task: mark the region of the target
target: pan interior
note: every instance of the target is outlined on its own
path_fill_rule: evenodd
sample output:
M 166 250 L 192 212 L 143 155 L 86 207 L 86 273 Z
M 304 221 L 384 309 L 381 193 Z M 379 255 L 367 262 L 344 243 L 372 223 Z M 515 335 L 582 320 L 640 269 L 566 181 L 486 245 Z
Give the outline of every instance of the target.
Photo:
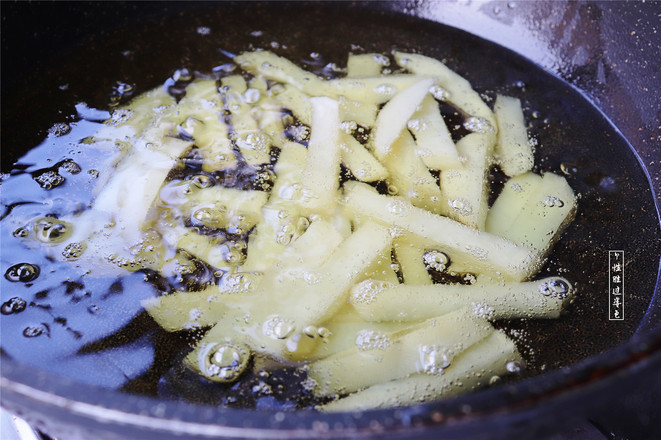
M 187 374 L 177 363 L 191 340 L 191 334 L 165 334 L 141 311 L 139 300 L 156 295 L 155 277 L 142 273 L 113 278 L 70 277 L 66 265 L 51 262 L 38 252 L 25 248 L 15 236 L 14 215 L 61 214 L 79 209 L 90 201 L 90 192 L 77 190 L 90 182 L 96 158 L 85 153 L 84 138 L 92 134 L 95 126 L 77 119 L 75 105 L 83 101 L 91 108 L 106 108 L 119 83 L 132 85 L 136 95 L 163 83 L 177 69 L 205 72 L 231 61 L 226 55 L 256 48 L 270 49 L 320 73 L 330 64 L 345 66 L 347 52 L 389 52 L 394 49 L 419 52 L 442 60 L 465 77 L 484 95 L 494 99 L 496 92 L 521 98 L 532 138 L 537 139 L 535 171 L 563 173 L 579 197 L 577 218 L 564 234 L 539 276 L 560 274 L 574 283 L 578 296 L 568 313 L 557 320 L 502 322 L 498 325 L 522 335 L 521 346 L 529 361 L 528 376 L 550 371 L 601 353 L 630 339 L 649 307 L 655 290 L 661 246 L 658 217 L 648 180 L 629 144 L 599 111 L 576 90 L 517 55 L 491 43 L 446 26 L 400 15 L 326 5 L 313 7 L 306 4 L 228 4 L 221 7 L 203 6 L 204 14 L 184 8 L 169 15 L 133 23 L 120 30 L 102 32 L 68 49 L 33 75 L 14 81 L 12 90 L 3 90 L 2 126 L 3 138 L 2 223 L 2 273 L 26 261 L 39 269 L 40 276 L 18 284 L 2 277 L 2 304 L 17 296 L 26 302 L 23 312 L 2 316 L 2 355 L 89 383 L 169 399 L 182 399 L 204 404 L 289 409 L 304 407 L 314 402 L 294 399 L 298 379 L 283 369 L 266 380 L 275 392 L 265 400 L 251 391 L 264 379 L 253 375 L 236 387 L 207 383 Z M 625 320 L 609 321 L 608 250 L 625 251 Z M 55 168 L 69 167 L 66 183 L 51 190 L 44 189 L 35 178 Z M 45 139 L 51 133 L 40 150 L 24 157 L 26 149 Z M 496 186 L 503 176 L 493 172 Z

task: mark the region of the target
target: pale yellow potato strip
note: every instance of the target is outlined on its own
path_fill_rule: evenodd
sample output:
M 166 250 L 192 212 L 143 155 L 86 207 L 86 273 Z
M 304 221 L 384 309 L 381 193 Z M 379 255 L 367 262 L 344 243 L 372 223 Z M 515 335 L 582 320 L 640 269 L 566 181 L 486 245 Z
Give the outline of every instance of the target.
M 425 249 L 416 243 L 420 241 L 416 239 L 410 234 L 406 234 L 406 236 L 401 238 L 394 239 L 394 250 L 396 258 L 401 270 L 405 284 L 419 286 L 432 284 L 432 278 L 428 272 L 423 260 L 423 256 Z
M 386 334 L 367 330 L 356 337 L 356 346 L 323 359 L 309 364 L 307 368 L 308 376 L 316 382 L 314 393 L 320 396 L 330 396 L 350 393 L 380 383 L 401 378 L 430 369 L 441 369 L 440 362 L 451 363 L 453 358 L 466 348 L 483 339 L 493 332 L 493 328 L 485 321 L 476 317 L 469 311 L 464 309 L 422 323 L 408 331 L 404 330 L 400 333 Z M 432 352 L 435 348 L 438 353 L 423 353 L 427 350 Z
M 381 408 L 400 407 L 422 403 L 470 392 L 488 385 L 491 378 L 495 376 L 503 376 L 509 373 L 507 366 L 509 362 L 523 364 L 523 360 L 514 343 L 499 331 L 495 331 L 490 336 L 468 348 L 454 358 L 453 363 L 440 375 L 417 374 L 404 378 L 378 384 L 340 399 L 333 401 L 318 408 L 323 412 L 358 411 Z
M 435 78 L 441 86 L 449 92 L 449 96 L 448 101 L 468 115 L 479 117 L 486 119 L 493 128 L 496 129 L 496 121 L 493 113 L 467 80 L 446 66 L 441 61 L 419 54 L 399 52 L 395 52 L 394 56 L 398 65 L 417 75 L 431 77 Z
M 446 253 L 452 261 L 470 265 L 476 273 L 483 273 L 501 276 L 506 280 L 521 281 L 529 278 L 540 269 L 540 259 L 538 253 L 497 236 L 471 228 L 452 220 L 413 206 L 400 198 L 379 195 L 368 185 L 356 182 L 346 182 L 344 203 L 346 207 L 361 215 L 368 216 L 390 227 L 396 226 L 410 232 L 427 241 L 436 248 Z
M 531 170 L 534 164 L 534 156 L 532 147 L 529 141 L 525 122 L 520 100 L 516 98 L 501 95 L 497 95 L 494 107 L 494 111 L 498 126 L 498 139 L 495 148 L 496 157 L 501 168 L 506 175 L 511 176 L 516 176 L 522 174 Z
M 417 147 L 416 151 L 422 160 L 429 169 L 438 170 L 442 170 L 450 168 L 461 168 L 462 164 L 454 142 L 440 112 L 439 105 L 431 95 L 427 95 L 423 100 L 420 109 L 413 114 L 408 124 L 408 128 L 415 137 Z
M 375 123 L 378 110 L 377 104 L 368 102 L 363 102 L 352 100 L 340 95 L 338 99 L 340 109 L 341 121 L 352 121 L 366 128 L 372 128 Z
M 388 171 L 374 156 L 369 150 L 349 134 L 342 132 L 340 135 L 340 148 L 342 163 L 350 170 L 354 177 L 360 181 L 367 182 L 372 182 L 385 179 L 388 175 Z
M 347 64 L 347 71 L 346 76 L 354 78 L 359 77 L 364 77 L 377 76 L 381 74 L 382 65 L 378 60 L 383 58 L 387 59 L 382 55 L 374 53 L 358 54 L 349 53 Z
M 365 280 L 352 288 L 351 302 L 361 317 L 368 321 L 417 321 L 445 314 L 464 307 L 472 308 L 477 313 L 489 319 L 520 319 L 557 318 L 562 310 L 571 300 L 572 286 L 567 280 L 560 277 L 550 277 L 541 280 L 519 283 L 459 285 L 455 284 L 415 285 L 406 284 L 394 285 L 386 285 L 370 280 Z M 554 293 L 551 284 L 556 285 L 562 291 Z
M 415 112 L 425 96 L 429 93 L 429 89 L 433 84 L 433 79 L 424 79 L 397 93 L 381 110 L 377 116 L 373 133 L 373 140 L 374 152 L 377 159 L 382 160 L 390 154 L 392 150 L 393 143 L 399 138 L 402 131 L 406 129 L 408 121 Z
M 328 214 L 334 210 L 337 203 L 339 184 L 340 160 L 339 138 L 340 132 L 339 107 L 337 101 L 323 97 L 316 97 L 310 99 L 312 106 L 312 124 L 311 131 L 302 183 L 302 206 L 312 212 L 320 212 Z
M 546 255 L 568 225 L 572 220 L 576 211 L 576 196 L 564 177 L 551 173 L 545 173 L 542 177 L 541 182 L 530 196 L 516 218 L 505 232 L 500 235 L 513 242 L 537 251 L 542 255 Z
M 510 228 L 523 209 L 528 200 L 541 183 L 542 177 L 531 172 L 528 172 L 512 178 L 505 182 L 502 190 L 489 210 L 487 216 L 485 227 L 485 231 L 502 237 Z
M 441 203 L 440 213 L 464 224 L 480 230 L 484 230 L 488 211 L 488 204 L 489 182 L 488 175 L 490 163 L 489 146 L 482 134 L 472 133 L 461 139 L 457 144 L 457 150 L 464 159 L 463 165 L 459 168 L 443 170 L 440 175 Z
M 394 142 L 388 155 L 380 159 L 388 171 L 390 181 L 397 189 L 398 195 L 409 201 L 416 206 L 437 214 L 442 213 L 442 192 L 435 178 L 416 153 L 416 146 L 412 135 L 405 129 Z

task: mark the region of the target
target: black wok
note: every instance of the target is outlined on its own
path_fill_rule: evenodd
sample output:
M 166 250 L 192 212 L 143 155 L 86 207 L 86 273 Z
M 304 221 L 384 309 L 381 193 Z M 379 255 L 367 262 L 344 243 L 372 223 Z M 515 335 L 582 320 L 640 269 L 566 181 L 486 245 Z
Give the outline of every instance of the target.
M 117 80 L 136 84 L 136 94 L 158 85 L 180 67 L 204 70 L 226 61 L 216 49 L 234 52 L 248 49 L 247 40 L 257 47 L 268 47 L 273 40 L 303 60 L 313 51 L 341 66 L 352 42 L 367 50 L 413 49 L 443 59 L 470 78 L 477 89 L 491 94 L 505 83 L 505 92 L 518 93 L 523 86 L 531 104 L 550 121 L 532 122 L 540 137 L 541 170 L 558 170 L 563 163 L 574 167 L 567 178 L 582 196 L 577 219 L 555 251 L 547 270 L 563 266 L 576 279 L 580 295 L 567 316 L 556 322 L 507 323 L 508 327 L 527 331 L 536 350 L 529 377 L 451 400 L 394 410 L 326 415 L 308 411 L 244 410 L 156 397 L 149 386 L 130 393 L 87 384 L 12 357 L 5 334 L 2 341 L 2 405 L 32 422 L 37 428 L 63 438 L 262 438 L 359 437 L 437 438 L 532 436 L 588 417 L 607 428 L 613 413 L 637 419 L 627 422 L 652 439 L 657 428 L 649 415 L 660 410 L 655 400 L 632 415 L 630 406 L 612 406 L 634 389 L 659 389 L 661 360 L 661 305 L 658 290 L 661 243 L 658 209 L 661 187 L 659 89 L 659 68 L 658 3 L 546 2 L 496 2 L 473 4 L 436 2 L 300 3 L 255 4 L 213 3 L 2 3 L 2 168 L 5 173 L 27 149 L 39 143 L 53 123 L 68 119 L 76 102 L 85 101 L 90 107 L 105 108 Z M 608 321 L 608 250 L 624 250 L 627 259 L 626 320 Z M 551 73 L 537 71 L 522 57 L 438 22 L 465 29 L 521 53 Z M 196 31 L 202 25 L 212 29 L 206 40 Z M 248 39 L 255 29 L 264 33 Z

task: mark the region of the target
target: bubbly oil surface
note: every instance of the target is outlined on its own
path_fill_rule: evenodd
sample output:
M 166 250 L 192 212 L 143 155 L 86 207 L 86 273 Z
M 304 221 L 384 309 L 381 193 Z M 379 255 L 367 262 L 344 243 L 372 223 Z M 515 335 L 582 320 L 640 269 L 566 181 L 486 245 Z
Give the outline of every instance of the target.
M 99 40 L 118 65 L 89 78 L 73 66 L 63 66 L 59 93 L 52 92 L 53 82 L 40 86 L 50 90 L 43 114 L 25 119 L 11 131 L 43 132 L 43 143 L 23 155 L 4 175 L 1 182 L 2 218 L 0 222 L 1 246 L 2 356 L 34 365 L 82 382 L 136 393 L 208 404 L 256 408 L 301 409 L 317 404 L 304 373 L 294 366 L 275 363 L 265 357 L 255 357 L 236 384 L 210 383 L 182 365 L 183 358 L 206 329 L 166 333 L 145 313 L 140 301 L 180 290 L 198 290 L 227 280 L 227 273 L 192 258 L 186 270 L 168 278 L 151 269 L 125 267 L 110 257 L 107 271 L 78 264 L 77 259 L 85 250 L 73 243 L 61 250 L 64 259 L 55 259 L 46 251 L 65 241 L 75 226 L 61 219 L 87 210 L 113 169 L 117 151 L 90 141 L 116 106 L 162 82 L 175 100 L 184 96 L 186 84 L 197 78 L 220 79 L 235 72 L 227 55 L 256 48 L 270 49 L 325 78 L 341 77 L 347 52 L 382 52 L 385 65 L 390 49 L 413 50 L 444 59 L 490 101 L 499 93 L 520 97 L 536 148 L 536 170 L 562 173 L 579 196 L 578 216 L 554 250 L 540 276 L 559 274 L 573 281 L 578 299 L 561 320 L 498 322 L 516 339 L 530 366 L 524 373 L 518 364 L 507 365 L 510 372 L 529 375 L 555 369 L 601 351 L 630 337 L 646 309 L 654 287 L 647 255 L 658 251 L 659 236 L 646 178 L 625 140 L 580 94 L 521 58 L 492 44 L 436 24 L 376 15 L 369 23 L 334 10 L 308 15 L 297 32 L 269 19 L 269 10 L 236 10 L 236 21 L 223 18 L 224 12 L 211 11 L 204 17 L 192 14 L 170 19 L 168 39 L 149 50 L 137 43 Z M 271 190 L 278 151 L 273 149 L 271 163 L 255 169 L 240 159 L 235 167 L 221 172 L 206 172 L 194 147 L 169 174 L 166 189 L 188 181 L 199 187 L 219 186 L 229 188 Z M 607 287 L 607 250 L 624 249 L 629 258 L 627 320 L 621 324 L 609 323 L 604 292 Z M 201 210 L 196 217 L 200 222 L 199 232 L 227 244 L 226 259 L 243 258 L 249 230 L 218 230 L 204 223 L 209 213 Z M 443 252 L 429 251 L 423 257 L 434 282 L 471 284 L 471 274 L 453 272 L 451 260 Z M 481 128 L 480 121 L 463 118 L 449 104 L 440 107 L 454 140 Z M 304 144 L 310 138 L 306 126 L 291 116 L 286 117 L 286 137 Z M 425 369 L 444 369 L 444 354 L 431 345 L 424 353 Z M 357 344 L 371 347 L 389 343 L 381 331 L 359 333 Z M 493 200 L 505 179 L 495 168 L 490 176 Z M 366 141 L 369 131 L 357 126 L 348 128 L 358 140 Z M 375 186 L 383 194 L 397 192 L 385 181 Z M 93 60 L 100 58 L 98 45 L 93 52 L 80 49 Z M 154 66 L 148 77 L 137 64 Z M 145 36 L 155 30 L 137 28 L 136 35 Z M 287 15 L 294 18 L 306 11 L 287 10 Z M 72 117 L 59 116 L 52 108 L 61 109 Z M 328 329 L 309 329 L 321 335 Z M 287 331 L 274 323 L 273 331 Z M 353 179 L 344 169 L 343 180 Z M 174 56 L 163 56 L 174 47 Z M 467 209 L 458 200 L 456 209 Z

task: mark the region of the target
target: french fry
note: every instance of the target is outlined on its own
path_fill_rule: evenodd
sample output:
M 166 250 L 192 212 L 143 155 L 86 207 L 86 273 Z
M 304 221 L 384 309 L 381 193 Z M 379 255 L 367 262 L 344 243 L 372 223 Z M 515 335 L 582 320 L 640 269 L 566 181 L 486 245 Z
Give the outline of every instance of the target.
M 527 247 L 543 255 L 547 254 L 552 246 L 559 238 L 563 231 L 573 218 L 576 211 L 576 197 L 564 177 L 549 172 L 543 175 L 539 184 L 531 193 L 525 203 L 521 208 L 518 215 L 504 232 L 499 232 L 501 236 L 519 245 Z M 502 193 L 514 191 L 511 186 L 506 186 Z M 499 205 L 506 202 L 503 200 Z
M 408 127 L 414 136 L 417 145 L 416 152 L 428 168 L 435 170 L 454 169 L 461 168 L 462 164 L 456 147 L 452 139 L 448 129 L 441 115 L 438 104 L 431 95 L 427 95 L 422 101 L 421 108 L 414 113 L 408 123 Z
M 489 147 L 483 135 L 476 133 L 472 133 L 461 139 L 457 144 L 457 151 L 465 160 L 460 168 L 446 169 L 441 172 L 440 181 L 441 192 L 440 213 L 455 220 L 479 230 L 484 230 L 488 209 L 488 174 L 490 163 Z
M 519 365 L 523 365 L 523 361 L 513 342 L 500 331 L 495 331 L 483 340 L 471 346 L 454 358 L 451 365 L 440 375 L 416 374 L 397 380 L 381 383 L 319 407 L 323 412 L 358 411 L 381 408 L 387 408 L 418 404 L 469 392 L 489 384 L 491 378 L 503 376 L 509 373 L 508 365 L 512 365 L 511 369 Z
M 498 95 L 494 105 L 494 111 L 498 126 L 498 139 L 495 148 L 495 152 L 497 156 L 498 162 L 504 173 L 509 176 L 516 176 L 522 174 L 531 170 L 534 164 L 534 157 L 532 147 L 528 138 L 523 112 L 521 106 L 520 99 Z
M 391 182 L 397 189 L 398 194 L 403 198 L 410 201 L 413 205 L 437 214 L 442 213 L 442 204 L 441 200 L 442 192 L 436 180 L 415 151 L 416 146 L 411 134 L 404 129 L 391 147 L 389 154 L 380 159 L 388 171 Z
M 353 137 L 349 134 L 342 132 L 340 135 L 340 150 L 342 162 L 352 173 L 354 177 L 360 181 L 367 182 L 372 182 L 385 179 L 388 175 L 388 171 L 372 154 L 369 150 L 368 150 Z
M 358 335 L 354 347 L 309 364 L 307 368 L 308 376 L 316 382 L 315 393 L 320 396 L 331 396 L 349 393 L 380 383 L 409 376 L 418 372 L 429 372 L 429 374 L 442 374 L 443 369 L 452 363 L 453 358 L 467 348 L 491 334 L 494 330 L 486 321 L 476 318 L 467 310 L 460 310 L 438 318 L 423 322 L 417 326 L 401 333 L 387 334 L 367 330 Z M 390 368 L 379 368 L 387 364 Z
M 378 60 L 384 59 L 388 60 L 382 55 L 374 53 L 358 54 L 349 53 L 347 64 L 347 72 L 346 76 L 353 78 L 376 76 L 380 75 L 383 63 Z
M 419 286 L 432 284 L 432 279 L 423 261 L 423 256 L 425 249 L 416 243 L 420 241 L 414 238 L 411 234 L 394 240 L 394 252 L 403 275 L 404 284 Z
M 452 284 L 422 285 L 403 284 L 395 285 L 384 285 L 371 280 L 366 280 L 353 287 L 350 300 L 362 318 L 368 321 L 417 321 L 443 315 L 464 307 L 474 308 L 475 312 L 489 319 L 520 319 L 557 318 L 562 310 L 572 299 L 573 290 L 569 281 L 560 277 L 551 277 L 540 280 L 522 283 L 456 285 Z
M 394 142 L 400 137 L 402 131 L 406 129 L 408 121 L 415 112 L 417 108 L 428 93 L 430 88 L 433 84 L 433 79 L 424 79 L 397 93 L 381 110 L 377 116 L 375 126 L 373 133 L 373 143 L 375 155 L 377 159 L 382 160 L 390 154 L 392 150 Z
M 372 188 L 357 182 L 346 182 L 344 204 L 349 209 L 359 214 L 368 216 L 386 225 L 398 227 L 410 232 L 436 246 L 442 251 L 449 255 L 451 260 L 470 265 L 478 273 L 485 273 L 501 276 L 508 280 L 521 281 L 529 278 L 540 269 L 540 258 L 538 253 L 491 234 L 474 229 L 442 216 L 435 215 L 424 210 L 413 206 L 402 199 L 380 195 L 374 192 Z
M 329 214 L 334 210 L 337 203 L 339 184 L 340 158 L 339 141 L 340 127 L 338 102 L 329 98 L 320 97 L 311 99 L 312 109 L 312 127 L 302 182 L 302 206 L 308 211 Z

